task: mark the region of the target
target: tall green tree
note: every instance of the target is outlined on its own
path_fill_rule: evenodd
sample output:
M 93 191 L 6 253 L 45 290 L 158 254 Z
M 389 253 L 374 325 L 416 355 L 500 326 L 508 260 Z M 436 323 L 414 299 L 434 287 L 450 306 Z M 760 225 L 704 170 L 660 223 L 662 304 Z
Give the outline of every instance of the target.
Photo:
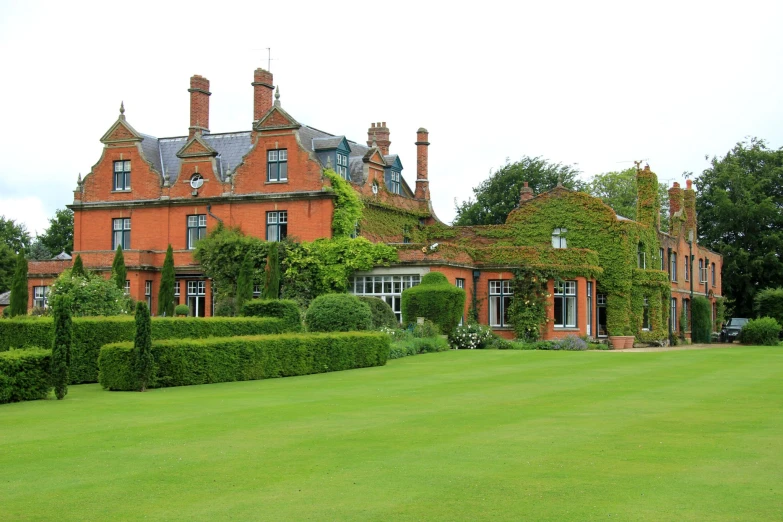
M 276 245 L 272 245 L 269 251 L 265 268 L 265 273 L 264 298 L 269 299 L 279 299 L 280 282 L 281 278 L 279 256 L 279 251 Z
M 0 243 L 6 244 L 16 253 L 22 250 L 27 250 L 31 244 L 31 236 L 23 223 L 18 223 L 12 219 L 7 219 L 3 216 L 0 216 Z
M 520 198 L 520 191 L 525 181 L 536 195 L 552 189 L 560 182 L 567 188 L 581 191 L 584 185 L 578 178 L 579 171 L 571 166 L 551 162 L 540 157 L 523 156 L 518 162 L 507 163 L 473 189 L 474 197 L 456 206 L 455 225 L 478 225 L 503 224 L 510 212 L 518 206 Z
M 60 401 L 67 394 L 69 378 L 69 370 L 73 337 L 71 306 L 70 296 L 62 295 L 53 301 L 54 323 L 54 336 L 51 359 L 51 375 L 56 397 Z
M 49 219 L 49 227 L 36 239 L 54 255 L 64 252 L 70 255 L 73 249 L 74 214 L 72 210 L 66 208 L 56 210 L 54 217 Z
M 587 184 L 584 189 L 588 193 L 601 199 L 619 215 L 635 220 L 636 216 L 637 196 L 636 168 L 632 167 L 625 170 L 597 174 Z M 660 213 L 662 230 L 668 230 L 668 215 L 669 203 L 667 187 L 664 183 L 659 183 L 658 192 L 661 205 Z
M 235 300 L 236 314 L 239 315 L 245 302 L 252 299 L 254 274 L 254 266 L 252 258 L 250 256 L 246 256 L 241 265 L 237 281 L 237 287 Z
M 112 279 L 120 290 L 124 289 L 127 275 L 127 272 L 124 261 L 123 249 L 121 245 L 118 245 L 113 262 L 112 269 Z
M 159 316 L 174 317 L 175 280 L 173 252 L 172 246 L 169 243 L 167 250 L 161 274 L 161 279 L 158 297 L 158 308 L 157 312 Z
M 37 238 L 31 245 L 27 252 L 27 258 L 31 260 L 44 260 L 51 259 L 53 255 L 46 246 L 44 246 Z
M 134 341 L 134 366 L 135 374 L 140 391 L 145 391 L 151 382 L 154 361 L 152 353 L 151 328 L 151 323 L 150 314 L 146 302 L 140 301 L 136 304 L 135 321 L 135 325 L 136 329 Z
M 71 272 L 72 276 L 77 277 L 85 277 L 85 273 L 81 257 L 77 254 L 73 264 Z
M 27 282 L 28 266 L 26 257 L 23 249 L 17 254 L 16 265 L 11 291 L 9 313 L 11 317 L 27 314 L 28 297 L 28 280 Z
M 713 157 L 709 168 L 705 169 L 695 180 L 697 186 L 696 203 L 700 243 L 722 254 L 723 258 L 722 282 L 724 295 L 734 301 L 734 317 L 752 317 L 754 295 L 760 288 L 783 286 L 783 149 L 770 149 L 763 139 L 753 138 L 748 141 L 739 143 L 723 157 Z
M 0 293 L 3 293 L 11 289 L 16 266 L 17 257 L 11 247 L 4 243 L 0 243 Z

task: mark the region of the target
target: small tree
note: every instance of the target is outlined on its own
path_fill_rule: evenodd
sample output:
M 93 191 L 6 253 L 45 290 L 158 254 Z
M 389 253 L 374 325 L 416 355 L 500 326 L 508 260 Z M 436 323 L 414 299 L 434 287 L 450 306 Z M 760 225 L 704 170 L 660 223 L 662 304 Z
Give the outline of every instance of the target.
M 709 300 L 703 297 L 695 297 L 692 302 L 692 307 L 691 314 L 692 318 L 691 329 L 691 338 L 694 343 L 711 343 L 711 325 L 710 310 L 711 306 Z
M 53 301 L 54 321 L 54 338 L 51 359 L 51 375 L 56 397 L 59 401 L 64 398 L 68 390 L 70 360 L 73 337 L 71 310 L 71 298 L 64 294 Z
M 171 317 L 174 315 L 175 281 L 173 253 L 172 246 L 169 244 L 167 250 L 161 274 L 161 279 L 158 297 L 158 307 L 157 312 L 159 316 L 164 316 Z
M 118 245 L 112 267 L 112 279 L 120 290 L 124 290 L 127 273 L 124 261 L 123 249 L 121 245 Z
M 279 299 L 280 277 L 279 251 L 277 245 L 274 244 L 270 246 L 265 269 L 265 274 L 264 299 Z
M 237 287 L 235 301 L 235 306 L 236 314 L 239 315 L 245 302 L 252 299 L 253 289 L 253 276 L 254 268 L 252 259 L 250 256 L 246 256 L 240 268 L 237 280 Z
M 85 275 L 83 264 L 82 260 L 79 254 L 77 254 L 71 272 L 72 276 L 77 276 L 84 277 Z
M 144 392 L 150 383 L 153 367 L 153 362 L 151 336 L 151 321 L 149 311 L 145 302 L 141 301 L 137 303 L 135 317 L 135 324 L 136 330 L 134 344 L 134 359 L 135 373 L 140 391 Z
M 441 331 L 450 334 L 457 326 L 462 316 L 466 297 L 465 291 L 449 283 L 445 275 L 439 272 L 430 272 L 423 277 L 419 285 L 403 291 L 401 297 L 401 306 L 403 326 L 416 321 L 417 317 L 424 317 L 429 319 L 439 327 Z
M 16 265 L 12 284 L 10 300 L 10 316 L 26 315 L 28 302 L 28 289 L 27 282 L 28 264 L 22 249 L 17 256 Z

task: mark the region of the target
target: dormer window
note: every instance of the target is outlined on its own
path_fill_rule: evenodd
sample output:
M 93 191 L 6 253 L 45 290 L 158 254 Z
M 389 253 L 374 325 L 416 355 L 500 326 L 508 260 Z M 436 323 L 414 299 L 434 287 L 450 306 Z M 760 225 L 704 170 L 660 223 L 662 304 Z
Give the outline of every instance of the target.
M 268 181 L 272 182 L 283 181 L 287 181 L 287 149 L 281 149 L 277 150 L 268 150 Z
M 336 172 L 344 179 L 348 180 L 348 156 L 339 152 L 336 153 L 337 163 Z
M 114 175 L 113 190 L 118 191 L 129 191 L 131 187 L 130 188 L 131 160 L 121 160 L 119 161 L 114 161 Z
M 567 244 L 566 237 L 567 229 L 563 228 L 555 228 L 552 234 L 552 247 L 558 249 L 563 249 L 567 248 Z
M 392 169 L 390 177 L 390 182 L 389 191 L 394 194 L 401 194 L 401 177 L 400 172 L 393 170 Z

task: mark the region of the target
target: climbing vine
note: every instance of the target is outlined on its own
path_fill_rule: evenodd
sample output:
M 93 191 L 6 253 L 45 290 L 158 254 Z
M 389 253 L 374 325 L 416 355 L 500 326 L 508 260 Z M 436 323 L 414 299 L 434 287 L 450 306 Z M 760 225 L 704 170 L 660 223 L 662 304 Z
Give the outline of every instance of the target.
M 513 324 L 516 336 L 519 340 L 536 341 L 541 337 L 546 321 L 546 311 L 548 300 L 551 296 L 547 291 L 547 281 L 552 276 L 552 272 L 534 268 L 527 266 L 513 270 L 512 288 L 513 296 L 509 310 L 509 320 Z
M 357 226 L 362 220 L 364 206 L 358 194 L 349 183 L 331 169 L 325 169 L 324 174 L 330 181 L 332 190 L 336 196 L 332 220 L 332 229 L 333 237 L 351 237 L 355 232 Z

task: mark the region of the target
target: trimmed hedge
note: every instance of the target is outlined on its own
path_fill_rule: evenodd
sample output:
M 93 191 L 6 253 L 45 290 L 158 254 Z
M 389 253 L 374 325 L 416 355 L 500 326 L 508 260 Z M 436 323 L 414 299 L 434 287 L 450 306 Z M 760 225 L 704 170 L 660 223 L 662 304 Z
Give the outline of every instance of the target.
M 386 334 L 373 332 L 349 332 L 347 333 L 295 334 L 204 339 L 200 340 L 182 339 L 153 342 L 152 350 L 154 366 L 150 387 L 165 387 L 252 380 L 310 374 L 384 365 L 389 357 L 390 339 Z M 104 389 L 128 391 L 137 389 L 137 383 L 133 373 L 133 343 L 108 344 L 100 349 L 100 382 Z
M 302 330 L 301 315 L 299 307 L 296 301 L 281 299 L 256 299 L 248 301 L 244 304 L 241 310 L 241 315 L 247 317 L 270 317 L 282 319 L 292 332 L 298 332 Z
M 401 297 L 401 307 L 403 324 L 409 324 L 415 322 L 417 317 L 424 317 L 429 319 L 439 327 L 441 331 L 447 334 L 453 332 L 458 325 L 462 317 L 466 296 L 465 291 L 449 283 L 445 275 L 439 272 L 430 272 L 423 277 L 421 283 L 417 286 L 403 290 Z
M 691 315 L 692 319 L 691 326 L 691 339 L 693 343 L 711 343 L 712 331 L 711 306 L 709 300 L 704 297 L 695 297 L 692 301 L 692 306 Z
M 390 328 L 399 328 L 399 323 L 395 314 L 391 307 L 384 300 L 377 297 L 369 296 L 357 296 L 359 300 L 367 304 L 370 308 L 372 320 L 372 329 L 379 329 L 384 326 Z
M 69 370 L 70 384 L 98 382 L 98 357 L 101 346 L 116 342 L 133 340 L 135 333 L 134 318 L 129 316 L 73 318 L 73 340 Z M 159 318 L 152 318 L 152 340 L 167 339 L 221 337 L 282 333 L 289 330 L 280 319 L 268 318 Z M 0 352 L 13 348 L 23 348 L 33 346 L 52 346 L 54 333 L 53 320 L 49 318 L 10 320 L 0 322 Z
M 372 317 L 369 305 L 359 300 L 356 296 L 349 294 L 324 294 L 313 300 L 306 314 L 306 323 L 309 331 L 318 332 L 340 332 L 368 330 L 372 330 Z
M 20 401 L 42 399 L 47 397 L 52 387 L 50 370 L 51 360 L 51 351 L 39 348 L 31 348 L 24 350 L 13 350 L 0 353 L 0 403 L 16 402 Z
M 774 346 L 778 344 L 781 327 L 779 323 L 774 319 L 770 317 L 765 317 L 757 319 L 752 319 L 745 324 L 741 331 L 741 341 L 743 344 L 756 345 L 761 345 Z

